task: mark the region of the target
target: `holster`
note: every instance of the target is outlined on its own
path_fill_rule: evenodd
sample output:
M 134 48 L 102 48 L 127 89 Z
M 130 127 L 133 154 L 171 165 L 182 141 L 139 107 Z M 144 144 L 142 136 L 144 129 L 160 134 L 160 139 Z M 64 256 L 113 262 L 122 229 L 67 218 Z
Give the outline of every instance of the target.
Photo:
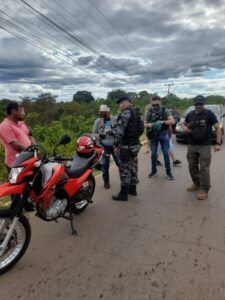
M 138 155 L 140 148 L 140 146 L 138 145 L 130 145 L 129 147 L 130 151 L 130 154 L 132 157 L 136 157 Z
M 127 145 L 121 145 L 120 148 L 120 157 L 121 161 L 125 162 L 129 160 L 130 154 L 130 147 Z

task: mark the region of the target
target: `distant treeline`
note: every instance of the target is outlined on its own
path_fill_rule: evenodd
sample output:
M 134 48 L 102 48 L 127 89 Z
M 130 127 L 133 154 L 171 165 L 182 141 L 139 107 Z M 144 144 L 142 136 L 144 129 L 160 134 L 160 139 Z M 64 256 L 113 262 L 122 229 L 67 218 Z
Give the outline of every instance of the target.
M 102 103 L 109 105 L 113 114 L 118 114 L 119 112 L 116 100 L 125 95 L 129 96 L 134 106 L 144 113 L 144 107 L 149 103 L 150 97 L 154 94 L 151 94 L 146 91 L 142 91 L 138 93 L 130 92 L 126 92 L 122 90 L 113 90 L 107 94 L 106 99 L 100 98 L 95 99 L 89 91 L 79 91 L 70 99 L 66 102 L 61 102 L 57 101 L 57 96 L 49 93 L 38 95 L 37 98 L 22 97 L 20 100 L 25 108 L 26 115 L 25 120 L 26 124 L 32 128 L 33 135 L 36 140 L 36 142 L 42 144 L 47 149 L 48 153 L 52 152 L 54 146 L 57 142 L 60 135 L 67 134 L 71 136 L 72 142 L 66 146 L 61 146 L 60 151 L 65 154 L 68 155 L 72 153 L 74 149 L 77 137 L 86 132 L 90 132 L 94 121 L 98 115 L 99 107 Z M 189 106 L 193 104 L 192 99 L 182 99 L 171 93 L 169 96 L 163 98 L 162 101 L 163 105 L 174 108 L 176 110 L 181 113 Z M 206 97 L 208 104 L 225 104 L 225 98 L 221 96 L 214 95 Z M 9 100 L 10 99 L 2 99 L 0 102 L 0 121 L 2 121 L 6 115 L 6 106 Z M 5 168 L 3 162 L 3 150 L 1 146 L 0 151 L 0 167 L 2 172 L 0 174 L 0 181 L 6 178 Z

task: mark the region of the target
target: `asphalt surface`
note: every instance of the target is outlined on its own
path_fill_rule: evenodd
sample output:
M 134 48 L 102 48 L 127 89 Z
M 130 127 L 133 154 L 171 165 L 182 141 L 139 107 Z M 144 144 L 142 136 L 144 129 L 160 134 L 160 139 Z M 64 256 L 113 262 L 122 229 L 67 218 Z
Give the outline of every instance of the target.
M 140 182 L 138 186 L 138 197 L 130 196 L 128 202 L 117 202 L 111 200 L 111 195 L 119 191 L 119 178 L 116 166 L 111 167 L 111 190 L 104 190 L 100 176 L 97 177 L 97 186 L 94 198 L 94 203 L 81 215 L 76 217 L 75 224 L 79 236 L 71 236 L 69 222 L 64 220 L 57 223 L 53 222 L 47 223 L 31 215 L 30 219 L 32 227 L 32 241 L 25 255 L 12 270 L 0 277 L 0 299 L 58 299 L 93 300 L 97 299 L 118 300 L 156 300 L 160 299 L 177 300 L 225 300 L 225 202 L 224 198 L 225 180 L 225 148 L 223 144 L 221 152 L 213 154 L 211 169 L 211 179 L 212 187 L 209 194 L 209 199 L 205 201 L 198 201 L 192 193 L 186 192 L 186 188 L 191 182 L 186 161 L 186 145 L 179 145 L 175 144 L 176 157 L 182 160 L 182 166 L 173 168 L 175 180 L 170 182 L 165 176 L 164 168 L 159 166 L 157 178 L 148 179 L 150 161 L 148 155 L 143 153 L 143 148 L 139 156 L 139 172 Z

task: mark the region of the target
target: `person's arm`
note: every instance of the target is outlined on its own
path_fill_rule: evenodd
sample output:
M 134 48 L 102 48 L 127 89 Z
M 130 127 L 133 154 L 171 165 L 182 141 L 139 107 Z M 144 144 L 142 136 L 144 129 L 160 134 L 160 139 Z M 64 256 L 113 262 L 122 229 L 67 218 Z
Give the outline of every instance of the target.
M 173 131 L 172 128 L 172 127 L 170 124 L 168 128 L 168 134 L 170 140 L 172 136 Z
M 169 115 L 167 120 L 164 121 L 164 124 L 167 125 L 171 125 L 175 124 L 175 120 L 173 116 L 171 115 Z
M 29 137 L 31 141 L 31 143 L 32 145 L 36 145 L 36 142 L 33 136 L 29 136 Z
M 147 112 L 145 116 L 144 124 L 145 128 L 147 128 L 151 129 L 153 125 L 150 121 L 149 116 L 149 112 Z
M 15 141 L 13 141 L 9 143 L 11 147 L 15 150 L 19 152 L 23 152 L 21 151 L 25 150 L 25 147 Z
M 189 134 L 190 132 L 190 130 L 188 126 L 189 120 L 189 113 L 185 118 L 184 122 L 182 123 L 181 124 L 181 128 L 183 129 L 184 133 Z
M 131 113 L 130 110 L 125 110 L 127 111 L 122 112 L 120 116 L 118 118 L 117 122 L 117 126 L 113 132 L 115 136 L 115 144 L 117 147 L 120 143 L 124 134 L 126 128 L 128 124 L 131 117 Z
M 220 147 L 222 139 L 222 133 L 221 129 L 220 124 L 218 121 L 215 125 L 214 123 L 214 127 L 216 131 L 216 144 L 214 146 L 214 151 L 217 152 L 215 151 L 220 151 Z
M 28 135 L 32 145 L 36 145 L 36 142 L 33 136 L 33 131 L 31 127 L 29 127 L 31 126 L 27 127 L 28 131 Z
M 15 150 L 19 152 L 23 151 L 25 148 L 25 147 L 17 142 L 17 138 L 13 129 L 12 126 L 5 126 L 4 131 L 2 133 L 2 139 L 8 144 Z
M 216 132 L 215 131 L 216 135 L 216 142 L 214 146 L 214 152 L 220 151 L 220 147 L 222 139 L 222 133 L 219 121 L 218 120 L 216 115 L 211 111 L 208 112 L 208 118 L 209 116 L 208 120 L 209 124 L 214 127 Z
M 92 134 L 98 134 L 99 133 L 98 130 L 98 120 L 100 119 L 96 119 L 93 126 L 92 130 Z

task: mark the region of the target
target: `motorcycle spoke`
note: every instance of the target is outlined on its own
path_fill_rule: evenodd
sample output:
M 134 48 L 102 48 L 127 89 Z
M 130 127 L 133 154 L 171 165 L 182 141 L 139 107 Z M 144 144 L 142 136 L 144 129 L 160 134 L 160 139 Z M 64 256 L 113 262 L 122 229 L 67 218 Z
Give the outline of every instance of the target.
M 18 256 L 22 249 L 24 245 L 26 239 L 26 235 L 25 230 L 21 223 L 19 221 L 16 225 L 16 226 L 10 239 L 6 249 L 3 255 L 1 256 L 0 257 L 0 269 L 1 269 L 8 265 Z M 8 226 L 5 226 L 4 230 L 2 234 L 1 241 L 0 240 L 1 244 L 3 242 L 3 238 L 5 237 L 7 232 Z M 6 223 L 10 222 L 7 220 L 7 221 L 5 219 Z

